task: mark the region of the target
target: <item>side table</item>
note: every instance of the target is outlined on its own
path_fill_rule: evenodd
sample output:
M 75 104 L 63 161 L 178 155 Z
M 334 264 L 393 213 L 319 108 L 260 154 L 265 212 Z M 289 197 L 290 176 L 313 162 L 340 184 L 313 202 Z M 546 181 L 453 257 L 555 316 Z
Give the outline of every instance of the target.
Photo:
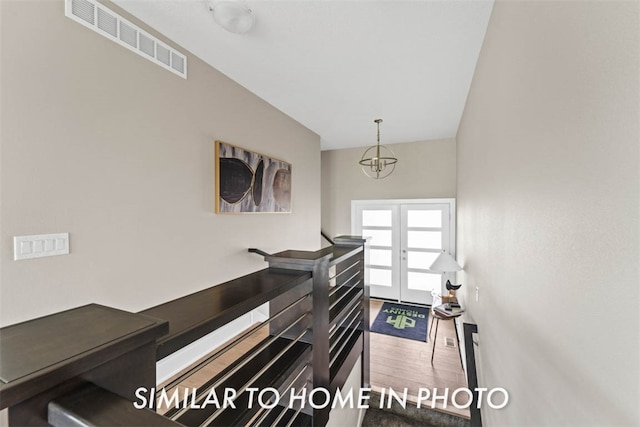
M 444 305 L 440 305 L 435 307 L 430 311 L 433 316 L 432 325 L 434 319 L 436 322 L 435 331 L 435 335 L 433 339 L 432 350 L 431 363 L 433 366 L 433 359 L 435 352 L 435 347 L 437 339 L 438 328 L 440 320 L 452 320 L 456 337 L 459 356 L 460 358 L 461 366 L 463 366 L 462 358 L 461 354 L 460 345 L 459 335 L 457 330 L 456 319 L 461 316 L 464 311 L 463 309 L 459 308 L 452 310 L 446 310 Z M 431 330 L 430 335 L 431 337 Z

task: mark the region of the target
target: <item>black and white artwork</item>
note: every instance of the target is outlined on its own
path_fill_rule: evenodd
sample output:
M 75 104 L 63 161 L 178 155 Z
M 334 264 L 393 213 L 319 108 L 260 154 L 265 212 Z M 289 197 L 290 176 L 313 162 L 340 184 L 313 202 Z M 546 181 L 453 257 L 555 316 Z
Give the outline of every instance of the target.
M 216 141 L 216 213 L 286 213 L 291 212 L 291 164 L 220 141 Z

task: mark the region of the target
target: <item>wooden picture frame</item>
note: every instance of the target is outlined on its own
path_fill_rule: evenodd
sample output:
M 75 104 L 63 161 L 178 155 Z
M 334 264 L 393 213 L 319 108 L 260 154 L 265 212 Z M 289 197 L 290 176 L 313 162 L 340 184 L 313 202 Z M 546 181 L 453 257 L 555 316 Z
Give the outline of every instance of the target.
M 216 173 L 215 192 L 215 213 L 291 213 L 291 178 L 292 164 L 230 144 L 220 141 L 215 141 L 215 163 Z

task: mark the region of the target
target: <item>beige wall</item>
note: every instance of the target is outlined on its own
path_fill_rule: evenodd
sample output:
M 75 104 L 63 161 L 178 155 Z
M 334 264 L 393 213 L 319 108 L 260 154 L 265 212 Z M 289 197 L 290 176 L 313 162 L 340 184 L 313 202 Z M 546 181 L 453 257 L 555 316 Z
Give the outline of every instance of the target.
M 322 228 L 331 237 L 338 235 L 351 233 L 351 200 L 385 199 L 440 198 L 456 197 L 456 144 L 454 139 L 437 140 L 388 145 L 399 159 L 394 172 L 386 178 L 377 180 L 366 177 L 358 164 L 366 147 L 351 149 L 322 151 Z
M 480 385 L 505 388 L 510 392 L 511 402 L 502 410 L 483 409 L 483 425 L 555 426 L 559 425 L 592 426 L 637 425 L 639 417 L 639 235 L 640 178 L 639 139 L 639 11 L 637 2 L 511 2 L 498 0 L 495 5 L 458 135 L 458 258 L 466 271 L 459 276 L 470 320 L 478 323 Z M 479 286 L 479 301 L 475 303 L 474 288 Z
M 1 144 L 1 321 L 4 325 L 88 303 L 95 302 L 135 311 L 190 293 L 267 266 L 258 256 L 246 253 L 248 246 L 274 252 L 288 248 L 317 249 L 320 244 L 320 150 L 318 136 L 189 54 L 189 77 L 186 81 L 65 17 L 62 1 L 1 1 L 1 20 Z M 214 215 L 214 157 L 213 140 L 222 140 L 293 163 L 293 214 Z M 13 262 L 12 236 L 70 232 L 71 255 Z

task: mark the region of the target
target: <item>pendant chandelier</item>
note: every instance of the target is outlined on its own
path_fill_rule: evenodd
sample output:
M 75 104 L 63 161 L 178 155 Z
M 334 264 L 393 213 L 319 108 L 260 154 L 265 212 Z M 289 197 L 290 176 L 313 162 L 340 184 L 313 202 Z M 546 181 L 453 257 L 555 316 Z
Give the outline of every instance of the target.
M 385 146 L 380 144 L 380 123 L 384 120 L 380 119 L 373 120 L 377 125 L 377 144 L 368 148 L 364 153 L 359 163 L 362 167 L 362 171 L 369 177 L 375 179 L 382 179 L 390 175 L 394 170 L 398 160 L 395 156 L 392 150 Z

